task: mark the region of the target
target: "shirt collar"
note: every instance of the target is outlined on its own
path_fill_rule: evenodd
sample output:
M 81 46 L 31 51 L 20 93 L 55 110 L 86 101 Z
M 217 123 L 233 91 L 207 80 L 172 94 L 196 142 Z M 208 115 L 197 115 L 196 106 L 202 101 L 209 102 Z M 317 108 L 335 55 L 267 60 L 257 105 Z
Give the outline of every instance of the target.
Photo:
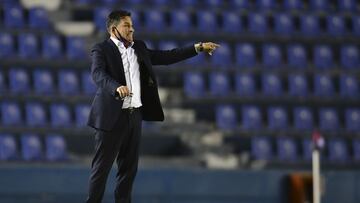
M 122 49 L 126 49 L 126 48 L 123 43 L 123 42 L 120 41 L 114 37 L 111 36 L 110 38 L 115 44 L 116 45 Z M 134 44 L 134 41 L 133 43 L 132 41 L 130 46 L 131 48 Z

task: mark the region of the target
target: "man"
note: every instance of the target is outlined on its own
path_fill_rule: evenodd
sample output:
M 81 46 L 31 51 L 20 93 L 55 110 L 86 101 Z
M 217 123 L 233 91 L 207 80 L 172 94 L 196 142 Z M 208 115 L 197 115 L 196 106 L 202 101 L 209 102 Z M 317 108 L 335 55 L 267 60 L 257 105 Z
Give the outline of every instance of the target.
M 91 108 L 88 125 L 95 129 L 95 155 L 93 159 L 89 184 L 89 195 L 86 203 L 100 203 L 104 193 L 107 178 L 115 159 L 118 166 L 116 177 L 117 181 L 115 192 L 115 199 L 117 203 L 130 203 L 132 187 L 137 170 L 139 154 L 139 143 L 141 132 L 141 120 L 154 121 L 164 121 L 164 116 L 158 95 L 157 82 L 151 65 L 165 65 L 175 63 L 194 56 L 203 51 L 211 54 L 219 45 L 210 42 L 206 43 L 200 43 L 187 47 L 164 51 L 148 49 L 143 41 L 133 39 L 134 30 L 130 12 L 118 10 L 110 13 L 107 19 L 106 26 L 111 38 L 95 45 L 92 49 L 92 58 L 91 75 L 98 88 Z

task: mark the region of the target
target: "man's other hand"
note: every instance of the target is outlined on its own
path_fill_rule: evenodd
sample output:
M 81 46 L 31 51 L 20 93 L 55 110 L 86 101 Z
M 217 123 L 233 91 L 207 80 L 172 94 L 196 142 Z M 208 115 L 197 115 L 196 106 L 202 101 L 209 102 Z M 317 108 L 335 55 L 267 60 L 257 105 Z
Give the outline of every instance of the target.
M 121 98 L 122 99 L 123 99 L 128 96 L 131 96 L 132 95 L 127 86 L 121 86 L 119 87 L 118 87 L 116 91 L 118 92 Z

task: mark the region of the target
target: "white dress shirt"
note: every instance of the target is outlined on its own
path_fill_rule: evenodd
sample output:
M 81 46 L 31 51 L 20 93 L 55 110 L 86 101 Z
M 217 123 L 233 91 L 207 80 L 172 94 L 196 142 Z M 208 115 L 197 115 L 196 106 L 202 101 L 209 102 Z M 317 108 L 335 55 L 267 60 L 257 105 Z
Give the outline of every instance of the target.
M 122 109 L 127 108 L 133 107 L 137 108 L 141 106 L 142 106 L 141 99 L 141 89 L 139 64 L 137 60 L 137 54 L 136 56 L 135 51 L 132 47 L 134 43 L 134 41 L 127 49 L 122 42 L 117 39 L 113 37 L 110 37 L 111 39 L 117 46 L 121 55 L 122 60 L 123 64 L 125 77 L 126 81 L 126 85 L 132 94 L 131 98 L 130 96 L 124 98 Z

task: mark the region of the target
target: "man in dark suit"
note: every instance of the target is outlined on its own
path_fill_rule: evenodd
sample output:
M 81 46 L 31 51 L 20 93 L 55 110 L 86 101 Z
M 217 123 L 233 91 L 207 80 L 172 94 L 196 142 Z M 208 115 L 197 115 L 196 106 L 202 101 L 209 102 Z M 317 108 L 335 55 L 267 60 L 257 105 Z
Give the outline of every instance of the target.
M 164 121 L 164 116 L 158 93 L 157 84 L 152 65 L 165 65 L 175 63 L 194 56 L 201 52 L 212 53 L 219 45 L 211 42 L 195 44 L 187 47 L 164 51 L 148 49 L 143 41 L 133 39 L 134 31 L 130 13 L 122 10 L 110 12 L 106 24 L 111 38 L 95 45 L 92 49 L 92 58 L 91 75 L 98 88 L 91 108 L 88 125 L 95 129 L 95 155 L 93 160 L 89 182 L 89 194 L 86 203 L 100 203 L 103 196 L 108 175 L 115 159 L 118 166 L 116 177 L 117 181 L 115 192 L 115 199 L 117 203 L 130 203 L 132 187 L 137 170 L 139 154 L 139 144 L 141 133 L 141 120 L 152 121 Z

